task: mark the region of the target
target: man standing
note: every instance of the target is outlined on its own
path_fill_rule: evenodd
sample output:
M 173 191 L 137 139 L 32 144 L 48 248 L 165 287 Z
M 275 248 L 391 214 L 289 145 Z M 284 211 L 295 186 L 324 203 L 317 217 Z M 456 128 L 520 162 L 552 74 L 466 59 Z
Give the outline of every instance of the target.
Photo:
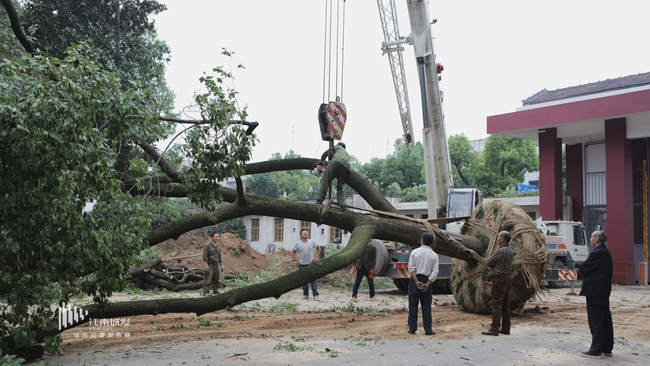
M 408 333 L 415 334 L 417 327 L 418 303 L 421 305 L 422 313 L 423 325 L 426 335 L 434 335 L 435 331 L 432 328 L 432 315 L 431 311 L 432 299 L 432 290 L 431 286 L 435 280 L 439 271 L 439 266 L 438 255 L 434 252 L 435 246 L 435 238 L 431 233 L 427 232 L 422 234 L 421 239 L 421 246 L 411 252 L 408 264 L 408 270 L 411 275 L 408 290 L 409 309 L 408 322 Z
M 301 240 L 296 243 L 292 252 L 292 256 L 300 269 L 314 263 L 318 262 L 321 250 L 314 240 L 309 239 L 309 232 L 305 230 L 300 231 Z M 312 281 L 311 286 L 314 300 L 318 300 L 318 293 L 316 281 Z M 308 285 L 303 285 L 303 293 L 304 299 L 309 299 L 309 292 Z M 318 249 L 315 257 L 314 255 L 314 249 Z
M 511 326 L 511 315 L 509 297 L 512 281 L 511 277 L 513 258 L 514 254 L 509 245 L 511 237 L 508 231 L 503 231 L 499 233 L 497 238 L 498 248 L 487 261 L 486 265 L 489 269 L 488 277 L 492 280 L 491 295 L 492 323 L 490 329 L 481 333 L 485 335 L 498 336 L 499 333 L 509 335 Z
M 211 284 L 213 289 L 213 294 L 219 294 L 220 269 L 223 272 L 223 266 L 221 258 L 221 248 L 218 242 L 220 237 L 219 233 L 215 232 L 210 233 L 210 239 L 204 248 L 203 255 L 203 261 L 208 264 L 209 269 L 204 281 L 203 292 L 208 295 L 210 286 Z
M 611 357 L 614 341 L 612 318 L 609 306 L 609 299 L 611 291 L 613 264 L 611 255 L 605 244 L 607 240 L 607 236 L 604 231 L 596 230 L 591 235 L 590 242 L 593 249 L 588 258 L 579 266 L 579 271 L 584 277 L 581 289 L 580 295 L 586 296 L 588 322 L 592 337 L 592 342 L 589 351 L 580 353 L 582 357 L 599 358 L 606 356 Z
M 334 179 L 337 179 L 337 202 L 341 210 L 344 211 L 346 206 L 345 200 L 344 187 L 345 182 L 350 174 L 350 157 L 346 150 L 346 145 L 342 142 L 340 142 L 334 146 L 334 153 L 320 180 L 320 186 L 316 203 L 320 205 L 324 200 L 331 183 Z M 329 149 L 322 154 L 319 164 L 323 165 L 329 153 Z
M 376 250 L 375 246 L 368 242 L 361 257 L 357 259 L 354 265 L 356 269 L 356 279 L 353 287 L 352 300 L 356 302 L 357 298 L 358 290 L 364 276 L 366 276 L 368 283 L 370 294 L 370 300 L 373 301 L 375 296 L 374 281 L 374 271 L 376 258 Z

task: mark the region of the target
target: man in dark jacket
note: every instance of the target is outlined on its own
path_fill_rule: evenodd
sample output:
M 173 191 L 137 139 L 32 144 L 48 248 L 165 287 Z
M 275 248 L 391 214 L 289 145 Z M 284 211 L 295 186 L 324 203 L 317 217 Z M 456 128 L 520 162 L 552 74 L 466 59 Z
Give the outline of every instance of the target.
M 511 236 L 508 231 L 503 231 L 498 234 L 497 241 L 499 247 L 490 257 L 485 264 L 489 269 L 489 277 L 492 281 L 491 290 L 491 298 L 492 320 L 490 329 L 481 333 L 485 335 L 497 336 L 501 334 L 509 335 L 511 327 L 509 293 L 510 295 L 512 281 L 511 277 L 514 254 L 513 250 L 509 246 Z
M 580 294 L 586 297 L 587 311 L 589 327 L 592 335 L 592 342 L 589 351 L 580 353 L 582 357 L 601 358 L 605 355 L 611 357 L 614 341 L 612 318 L 609 306 L 613 267 L 612 257 L 605 244 L 608 236 L 602 230 L 597 230 L 592 233 L 590 240 L 593 249 L 586 261 L 580 265 L 579 271 L 584 277 Z
M 368 242 L 361 257 L 355 262 L 354 266 L 356 269 L 356 279 L 353 287 L 352 300 L 357 300 L 358 290 L 364 276 L 366 276 L 368 283 L 370 294 L 370 300 L 373 301 L 375 296 L 374 279 L 374 271 L 376 259 L 376 250 L 375 246 Z
M 345 204 L 344 184 L 350 174 L 350 156 L 346 150 L 346 145 L 342 142 L 340 142 L 334 146 L 334 152 L 332 157 L 321 178 L 319 191 L 316 203 L 320 205 L 324 200 L 331 182 L 335 179 L 337 179 L 337 202 L 341 210 L 345 210 Z M 319 164 L 323 165 L 325 160 L 329 154 L 329 149 L 322 154 Z
M 223 271 L 223 266 L 221 256 L 221 248 L 219 244 L 219 240 L 220 236 L 218 232 L 215 231 L 210 234 L 210 239 L 204 247 L 203 260 L 208 266 L 208 272 L 205 276 L 203 290 L 206 295 L 209 292 L 211 286 L 214 294 L 219 294 L 220 270 Z

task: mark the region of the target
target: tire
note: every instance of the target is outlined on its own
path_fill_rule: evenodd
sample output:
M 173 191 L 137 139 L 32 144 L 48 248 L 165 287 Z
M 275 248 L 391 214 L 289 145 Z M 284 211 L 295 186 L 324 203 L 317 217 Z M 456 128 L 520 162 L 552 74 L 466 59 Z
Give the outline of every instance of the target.
M 388 268 L 390 263 L 390 259 L 388 251 L 385 245 L 382 241 L 376 239 L 371 239 L 371 244 L 376 247 L 376 252 L 375 275 L 380 276 L 384 274 Z
M 550 288 L 562 288 L 564 285 L 566 281 L 549 281 L 551 280 L 547 281 L 549 289 Z M 565 263 L 558 259 L 556 259 L 553 263 L 552 269 L 564 269 L 565 267 Z
M 437 279 L 436 281 L 436 285 L 440 291 L 442 293 L 446 294 L 450 294 L 452 293 L 451 284 L 451 280 L 452 279 L 449 278 L 445 279 Z
M 400 291 L 407 292 L 408 290 L 409 279 L 396 278 L 392 278 L 393 282 L 395 285 Z

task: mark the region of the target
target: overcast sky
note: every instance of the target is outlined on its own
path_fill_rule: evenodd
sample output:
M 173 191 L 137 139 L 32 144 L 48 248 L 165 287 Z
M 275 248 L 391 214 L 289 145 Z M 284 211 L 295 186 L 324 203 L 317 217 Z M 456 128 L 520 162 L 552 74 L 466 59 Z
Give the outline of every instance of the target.
M 514 112 L 522 100 L 545 88 L 550 90 L 650 71 L 650 1 L 642 0 L 612 2 L 601 0 L 538 1 L 504 0 L 483 1 L 431 0 L 429 4 L 430 16 L 439 20 L 433 27 L 436 60 L 445 65 L 441 83 L 448 136 L 463 133 L 470 139 L 486 138 L 486 116 Z M 192 103 L 194 92 L 200 89 L 199 76 L 220 65 L 233 69 L 239 104 L 248 106 L 249 120 L 260 122 L 256 132 L 260 141 L 254 152 L 253 161 L 268 160 L 274 152 L 285 153 L 291 149 L 305 157 L 318 157 L 328 144 L 321 141 L 317 118 L 318 108 L 323 99 L 323 75 L 325 0 L 254 0 L 246 1 L 196 0 L 161 0 L 169 9 L 155 18 L 159 37 L 167 42 L 172 52 L 172 60 L 167 69 L 168 86 L 177 94 L 176 105 L 178 109 Z M 362 162 L 391 153 L 394 141 L 403 134 L 388 61 L 380 49 L 383 36 L 376 0 L 348 0 L 346 4 L 344 81 L 342 95 L 349 115 L 343 139 L 349 152 Z M 416 67 L 411 46 L 405 46 L 404 59 L 416 140 L 421 141 L 422 120 Z M 406 0 L 396 0 L 401 36 L 410 35 Z M 231 60 L 220 55 L 223 47 L 235 53 Z M 241 63 L 247 68 L 242 70 L 234 67 Z

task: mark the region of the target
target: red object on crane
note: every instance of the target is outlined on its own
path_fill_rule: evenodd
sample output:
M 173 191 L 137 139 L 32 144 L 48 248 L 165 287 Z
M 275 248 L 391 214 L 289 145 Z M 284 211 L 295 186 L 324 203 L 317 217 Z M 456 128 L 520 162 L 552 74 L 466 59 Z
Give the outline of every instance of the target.
M 444 66 L 440 63 L 438 63 L 437 62 L 436 67 L 437 74 L 439 74 L 444 70 Z
M 347 113 L 345 105 L 340 102 L 340 98 L 338 96 L 335 102 L 324 103 L 320 105 L 318 116 L 322 140 L 325 141 L 341 140 L 344 130 L 347 117 Z

